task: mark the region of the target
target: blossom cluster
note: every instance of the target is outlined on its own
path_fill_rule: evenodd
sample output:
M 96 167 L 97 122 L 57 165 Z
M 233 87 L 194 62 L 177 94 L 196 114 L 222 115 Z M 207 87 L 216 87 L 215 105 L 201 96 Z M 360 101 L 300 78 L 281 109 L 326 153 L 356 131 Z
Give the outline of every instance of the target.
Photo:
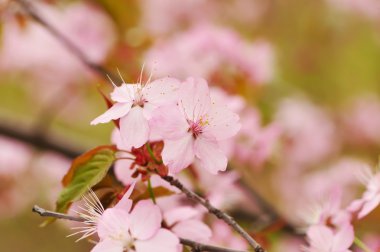
M 224 105 L 212 99 L 207 82 L 200 78 L 189 78 L 182 82 L 173 78 L 164 78 L 150 82 L 144 83 L 130 84 L 124 83 L 120 86 L 115 86 L 110 98 L 115 102 L 109 110 L 92 121 L 91 124 L 103 123 L 119 119 L 121 142 L 128 149 L 141 147 L 149 140 L 163 140 L 164 146 L 162 153 L 163 163 L 168 166 L 170 173 L 175 174 L 194 163 L 214 174 L 227 169 L 227 158 L 220 145 L 221 141 L 228 139 L 235 135 L 240 128 L 239 116 L 231 111 Z

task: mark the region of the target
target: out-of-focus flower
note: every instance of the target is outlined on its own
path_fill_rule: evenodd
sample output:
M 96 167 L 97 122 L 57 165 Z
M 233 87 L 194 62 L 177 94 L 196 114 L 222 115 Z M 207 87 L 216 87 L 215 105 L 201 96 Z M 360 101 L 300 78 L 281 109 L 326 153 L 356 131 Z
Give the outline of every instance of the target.
M 361 97 L 356 100 L 351 104 L 342 113 L 343 124 L 345 132 L 344 137 L 351 143 L 363 146 L 364 145 L 380 145 L 380 117 L 378 116 L 380 113 L 380 101 L 376 97 L 370 96 L 364 96 L 366 97 Z
M 220 220 L 215 220 L 212 225 L 212 232 L 213 236 L 212 237 L 211 242 L 218 245 L 223 246 L 230 248 L 244 250 L 248 249 L 248 245 L 245 240 L 241 237 L 235 234 L 234 233 L 228 225 L 224 222 Z
M 176 97 L 176 92 L 179 86 L 179 81 L 172 78 L 164 78 L 143 84 L 140 78 L 140 83 L 134 84 L 128 84 L 124 83 L 120 86 L 115 86 L 114 90 L 111 94 L 112 100 L 116 102 L 111 108 L 91 122 L 92 125 L 108 122 L 112 120 L 120 119 L 120 134 L 125 146 L 130 147 L 140 147 L 147 142 L 151 131 L 148 122 L 152 115 L 154 109 L 161 105 L 175 101 Z
M 0 52 L 0 69 L 7 71 L 19 71 L 26 72 L 35 77 L 38 83 L 48 84 L 48 87 L 75 82 L 82 79 L 90 76 L 88 71 L 74 54 L 66 48 L 40 24 L 29 22 L 25 26 L 21 26 L 14 17 L 7 16 L 3 23 L 2 40 Z M 61 10 L 52 6 L 36 0 L 33 4 L 38 12 L 52 25 L 60 31 L 88 57 L 93 63 L 102 63 L 112 48 L 116 40 L 115 29 L 110 19 L 101 11 L 92 5 L 80 3 L 71 4 L 65 7 Z
M 348 250 L 352 244 L 354 240 L 354 231 L 352 225 L 347 225 L 337 230 L 334 230 L 324 225 L 316 225 L 309 228 L 307 232 L 307 238 L 310 245 L 309 247 L 304 249 L 305 252 L 348 252 L 352 250 Z
M 184 78 L 188 76 L 202 77 L 208 79 L 218 76 L 217 79 L 223 79 L 223 76 L 230 75 L 246 76 L 255 85 L 269 83 L 273 77 L 274 71 L 274 53 L 270 44 L 263 40 L 252 43 L 245 41 L 235 32 L 226 28 L 220 28 L 208 25 L 203 25 L 192 28 L 183 33 L 164 41 L 160 41 L 147 52 L 145 59 L 148 64 L 151 68 L 156 70 L 155 74 L 159 76 L 175 76 Z
M 31 189 L 35 181 L 29 170 L 29 165 L 32 160 L 32 150 L 27 146 L 17 141 L 4 137 L 0 137 L 0 144 L 1 148 L 0 155 L 0 203 L 0 218 L 5 218 L 16 214 L 23 210 L 34 198 L 37 190 Z
M 94 194 L 87 198 L 87 213 L 80 214 L 87 219 L 86 223 L 88 227 L 82 227 L 78 233 L 83 233 L 82 239 L 91 235 L 97 233 L 100 239 L 96 246 L 92 249 L 93 252 L 112 251 L 119 252 L 128 251 L 134 247 L 135 252 L 162 251 L 170 251 L 177 252 L 180 246 L 178 237 L 168 230 L 161 228 L 162 217 L 159 207 L 155 205 L 149 200 L 139 201 L 130 212 L 132 206 L 132 202 L 129 197 L 133 189 L 132 185 L 123 197 L 114 207 L 104 210 L 101 204 Z
M 335 126 L 325 111 L 313 104 L 305 100 L 295 99 L 288 99 L 280 103 L 276 118 L 275 120 L 283 130 L 285 140 L 283 154 L 285 161 L 293 166 L 298 166 L 302 167 L 319 163 L 334 153 L 339 146 L 339 143 Z
M 366 190 L 363 194 L 361 198 L 352 202 L 348 209 L 352 214 L 359 219 L 363 218 L 371 212 L 377 207 L 379 206 L 380 202 L 380 171 L 377 171 L 374 175 L 370 170 L 364 171 L 364 172 L 362 177 L 366 186 Z
M 236 134 L 240 127 L 238 115 L 228 110 L 228 108 L 211 100 L 206 80 L 190 78 L 184 82 L 179 91 L 178 103 L 159 107 L 150 121 L 151 127 L 155 127 L 164 140 L 164 148 L 162 154 L 163 161 L 169 168 L 171 172 L 176 173 L 185 168 L 195 161 L 202 168 L 210 172 L 215 174 L 219 171 L 224 171 L 227 166 L 227 158 L 219 146 L 219 141 L 227 139 Z
M 366 16 L 370 19 L 376 19 L 376 20 L 380 18 L 380 2 L 376 0 L 328 0 L 329 4 L 330 3 L 335 7 L 341 10 L 355 13 Z
M 221 21 L 226 21 L 230 23 L 240 23 L 244 25 L 248 25 L 253 26 L 262 15 L 264 12 L 268 4 L 264 1 L 248 0 L 235 0 L 226 2 L 215 0 L 182 0 L 180 4 L 173 4 L 173 2 L 169 0 L 143 0 L 139 2 L 142 10 L 142 14 L 140 22 L 140 26 L 154 36 L 160 36 L 171 33 L 183 28 L 206 23 L 221 23 Z M 239 12 L 239 16 L 235 14 Z

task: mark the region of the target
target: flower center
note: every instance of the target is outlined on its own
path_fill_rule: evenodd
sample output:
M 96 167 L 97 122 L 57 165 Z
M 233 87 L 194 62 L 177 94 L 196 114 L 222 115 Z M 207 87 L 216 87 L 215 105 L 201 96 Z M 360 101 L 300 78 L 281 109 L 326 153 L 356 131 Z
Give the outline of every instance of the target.
M 139 106 L 143 108 L 145 103 L 147 102 L 147 101 L 139 91 L 136 95 L 135 99 L 133 101 L 133 105 L 131 106 Z
M 200 119 L 195 122 L 190 120 L 188 120 L 189 126 L 188 132 L 191 132 L 194 138 L 196 138 L 201 134 L 203 133 L 203 127 L 209 123 L 207 121 L 203 121 L 201 117 Z

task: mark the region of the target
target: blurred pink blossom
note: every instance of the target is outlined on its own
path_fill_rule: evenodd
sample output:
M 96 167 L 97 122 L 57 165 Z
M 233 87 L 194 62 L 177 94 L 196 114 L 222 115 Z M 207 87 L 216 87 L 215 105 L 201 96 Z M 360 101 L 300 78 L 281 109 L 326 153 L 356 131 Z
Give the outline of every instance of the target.
M 37 83 L 48 84 L 48 87 L 52 85 L 66 84 L 90 77 L 89 72 L 78 59 L 42 26 L 33 22 L 28 22 L 25 27 L 21 26 L 17 23 L 16 18 L 10 17 L 6 17 L 3 23 L 3 33 L 0 54 L 0 68 L 4 71 L 20 71 L 29 73 L 36 78 Z M 99 9 L 91 5 L 82 3 L 76 3 L 68 5 L 61 9 L 52 6 L 36 0 L 33 4 L 37 10 L 47 21 L 61 32 L 82 51 L 89 59 L 95 63 L 102 63 L 112 48 L 116 40 L 116 36 L 115 29 L 110 19 Z
M 233 249 L 247 250 L 248 249 L 248 245 L 246 241 L 240 236 L 236 235 L 226 223 L 220 220 L 215 220 L 212 225 L 212 232 L 213 236 L 212 237 L 211 242 L 217 245 L 227 247 Z
M 354 144 L 359 145 L 374 145 L 372 144 L 380 145 L 380 103 L 379 99 L 373 96 L 365 96 L 363 97 L 359 97 L 342 112 L 342 116 L 344 129 L 344 133 L 345 139 Z
M 275 122 L 283 129 L 285 140 L 283 151 L 284 161 L 294 166 L 301 166 L 301 167 L 318 164 L 336 152 L 339 147 L 339 138 L 337 138 L 337 134 L 336 127 L 332 120 L 329 116 L 323 109 L 308 101 L 303 99 L 286 99 L 279 104 Z
M 269 42 L 261 40 L 252 43 L 245 40 L 232 30 L 225 28 L 221 28 L 208 25 L 204 25 L 194 27 L 187 31 L 176 35 L 166 40 L 157 42 L 146 54 L 145 60 L 150 68 L 155 69 L 155 75 L 160 76 L 175 76 L 181 78 L 189 76 L 201 77 L 209 79 L 216 74 L 224 75 L 229 74 L 235 75 L 237 74 L 245 76 L 254 84 L 265 84 L 272 80 L 274 72 L 274 54 L 273 49 Z
M 371 19 L 376 19 L 377 21 L 380 17 L 380 2 L 376 0 L 328 0 L 328 2 L 338 9 L 355 13 L 366 16 L 367 17 Z
M 354 231 L 352 225 L 347 225 L 337 230 L 333 230 L 333 229 L 327 226 L 323 225 L 316 225 L 309 228 L 307 232 L 307 239 L 310 245 L 309 247 L 304 249 L 305 252 L 350 252 L 349 247 L 350 248 L 354 240 Z

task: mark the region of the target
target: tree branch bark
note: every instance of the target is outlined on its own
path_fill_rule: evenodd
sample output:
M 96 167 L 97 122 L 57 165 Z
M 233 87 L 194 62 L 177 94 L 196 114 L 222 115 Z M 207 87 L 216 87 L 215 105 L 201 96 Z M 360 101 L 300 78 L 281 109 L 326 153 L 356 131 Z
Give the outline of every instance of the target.
M 265 252 L 265 251 L 258 242 L 255 241 L 237 222 L 230 216 L 228 214 L 213 206 L 212 206 L 208 200 L 201 197 L 184 186 L 180 181 L 176 179 L 171 176 L 164 176 L 163 179 L 180 190 L 190 199 L 204 206 L 210 213 L 214 215 L 218 218 L 222 220 L 230 226 L 246 240 L 254 250 L 256 252 Z

